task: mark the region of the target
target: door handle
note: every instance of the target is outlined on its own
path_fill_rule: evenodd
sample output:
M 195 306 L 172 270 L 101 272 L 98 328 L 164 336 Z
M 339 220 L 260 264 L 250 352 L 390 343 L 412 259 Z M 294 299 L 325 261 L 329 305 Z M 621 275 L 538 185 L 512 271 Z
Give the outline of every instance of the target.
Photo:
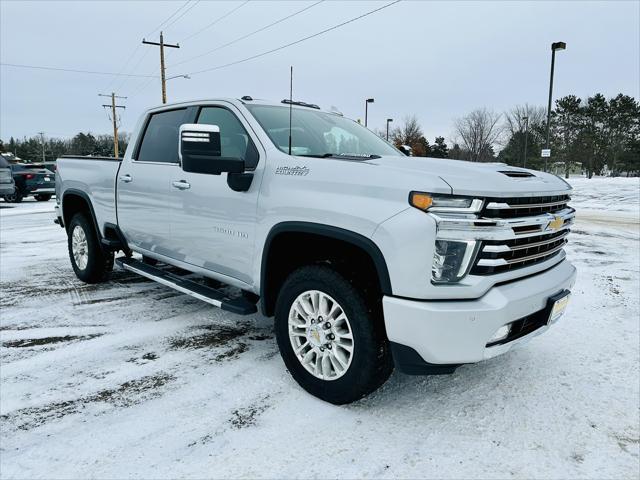
M 172 182 L 172 186 L 181 190 L 189 189 L 190 188 L 190 184 L 186 181 L 184 180 L 180 180 L 178 181 L 174 181 Z
M 131 175 L 127 174 L 120 176 L 119 178 L 122 182 L 127 183 L 133 182 L 132 181 L 133 179 Z

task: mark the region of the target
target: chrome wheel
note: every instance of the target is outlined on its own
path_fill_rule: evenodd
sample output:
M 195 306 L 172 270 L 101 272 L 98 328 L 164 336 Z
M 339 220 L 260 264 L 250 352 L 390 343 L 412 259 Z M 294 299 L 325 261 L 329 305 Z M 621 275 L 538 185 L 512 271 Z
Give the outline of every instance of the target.
M 89 257 L 87 240 L 86 235 L 83 229 L 80 225 L 76 225 L 72 233 L 72 252 L 76 265 L 80 270 L 84 270 L 87 265 Z
M 354 348 L 354 341 L 350 323 L 342 307 L 330 296 L 320 291 L 312 290 L 301 293 L 294 301 L 289 311 L 288 324 L 289 338 L 296 357 L 308 372 L 317 378 L 324 380 L 336 380 L 345 374 L 351 364 Z

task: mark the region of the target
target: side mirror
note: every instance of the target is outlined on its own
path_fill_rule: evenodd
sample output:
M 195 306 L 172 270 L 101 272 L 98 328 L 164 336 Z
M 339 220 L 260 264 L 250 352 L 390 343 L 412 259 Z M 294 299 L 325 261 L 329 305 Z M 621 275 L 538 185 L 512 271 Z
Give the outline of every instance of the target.
M 232 157 L 221 157 L 220 129 L 217 125 L 197 124 L 182 124 L 179 130 L 179 156 L 183 170 L 186 172 L 219 175 L 224 172 L 235 173 L 243 173 L 245 168 L 243 159 Z

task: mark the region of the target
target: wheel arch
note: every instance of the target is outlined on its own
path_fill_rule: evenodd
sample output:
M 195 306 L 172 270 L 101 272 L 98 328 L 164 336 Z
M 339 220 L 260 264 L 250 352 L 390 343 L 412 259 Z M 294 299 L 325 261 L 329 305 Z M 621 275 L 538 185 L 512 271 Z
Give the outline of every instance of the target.
M 68 232 L 68 226 L 71 220 L 76 213 L 83 212 L 88 214 L 91 222 L 94 227 L 95 232 L 99 241 L 102 239 L 102 235 L 98 226 L 96 217 L 91 200 L 85 192 L 75 189 L 68 189 L 63 193 L 61 205 L 62 205 L 62 215 L 65 228 Z
M 358 233 L 345 229 L 329 225 L 309 222 L 292 221 L 279 223 L 272 227 L 267 236 L 262 254 L 260 280 L 261 311 L 266 316 L 273 316 L 279 290 L 287 276 L 292 270 L 302 265 L 322 261 L 324 255 L 317 255 L 315 251 L 307 255 L 299 254 L 288 255 L 291 251 L 288 247 L 297 240 L 312 241 L 313 245 L 320 246 L 320 253 L 329 254 L 334 260 L 344 253 L 353 254 L 361 261 L 370 262 L 367 266 L 375 276 L 376 287 L 382 294 L 389 295 L 392 291 L 391 283 L 387 264 L 379 247 L 370 239 Z M 288 259 L 284 261 L 278 255 L 287 254 Z

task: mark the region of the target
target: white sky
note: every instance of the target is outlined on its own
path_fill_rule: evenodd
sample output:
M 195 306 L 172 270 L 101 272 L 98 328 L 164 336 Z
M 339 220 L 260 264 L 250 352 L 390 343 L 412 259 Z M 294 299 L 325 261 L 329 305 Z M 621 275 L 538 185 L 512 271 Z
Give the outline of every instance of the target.
M 570 93 L 583 97 L 599 92 L 611 96 L 621 92 L 640 98 L 640 2 L 433 2 L 405 1 L 322 36 L 243 64 L 168 82 L 169 101 L 212 97 L 249 95 L 278 101 L 288 96 L 289 65 L 294 65 L 294 98 L 329 107 L 334 105 L 351 118 L 364 118 L 364 98 L 376 98 L 369 110 L 369 127 L 382 129 L 388 116 L 400 121 L 405 114 L 416 114 L 431 144 L 435 135 L 451 136 L 453 119 L 483 105 L 500 112 L 522 103 L 547 106 L 551 41 L 566 41 L 568 50 L 557 53 L 554 99 Z M 37 2 L 1 0 L 0 5 L 0 61 L 5 62 L 119 73 L 132 52 L 134 56 L 124 71 L 152 75 L 159 74 L 159 48 L 139 45 L 142 39 L 185 2 L 181 1 Z M 160 103 L 160 81 L 11 68 L 4 66 L 0 70 L 0 138 L 30 136 L 42 130 L 49 136 L 71 136 L 81 130 L 108 134 L 111 128 L 98 93 L 115 92 L 126 97 L 121 127 L 130 132 L 143 108 Z M 214 48 L 314 3 L 310 1 L 250 2 L 214 26 L 191 38 L 186 38 L 242 3 L 238 1 L 201 1 L 165 31 L 165 42 L 180 42 L 180 50 L 167 49 L 168 65 Z M 190 72 L 239 60 L 309 35 L 388 3 L 372 1 L 333 2 L 328 0 L 283 23 L 202 58 L 168 69 L 168 76 Z M 158 32 L 147 38 L 157 41 Z

